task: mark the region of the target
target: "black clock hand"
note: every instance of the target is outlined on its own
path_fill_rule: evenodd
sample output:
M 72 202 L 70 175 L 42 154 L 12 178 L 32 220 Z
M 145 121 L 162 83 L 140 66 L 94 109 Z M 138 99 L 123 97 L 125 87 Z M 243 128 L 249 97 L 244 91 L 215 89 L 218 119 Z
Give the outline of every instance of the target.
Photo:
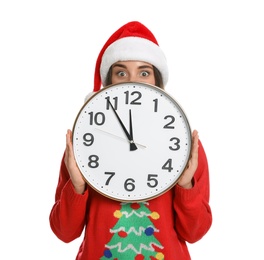
M 132 117 L 131 108 L 129 111 L 129 116 L 130 130 L 130 135 L 132 141 L 133 139 L 133 130 L 132 121 Z M 130 150 L 135 150 L 133 146 L 134 142 L 133 140 L 133 143 L 130 143 Z M 136 148 L 137 150 L 137 147 Z
M 109 99 L 108 101 L 111 107 L 119 122 L 129 141 L 130 145 L 130 151 L 133 151 L 137 149 L 137 147 L 134 142 L 132 138 L 128 132 L 122 121 L 114 108 Z

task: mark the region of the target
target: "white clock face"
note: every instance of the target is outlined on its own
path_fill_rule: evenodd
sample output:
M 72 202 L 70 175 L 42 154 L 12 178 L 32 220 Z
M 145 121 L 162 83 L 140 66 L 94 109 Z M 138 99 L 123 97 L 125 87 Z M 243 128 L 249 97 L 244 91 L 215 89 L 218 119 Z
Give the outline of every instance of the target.
M 76 118 L 73 129 L 73 145 L 76 162 L 84 178 L 90 186 L 102 194 L 115 200 L 127 202 L 148 200 L 161 195 L 176 184 L 187 164 L 191 149 L 191 129 L 187 118 L 181 107 L 171 96 L 161 89 L 148 84 L 129 82 L 108 86 L 96 93 L 83 105 Z

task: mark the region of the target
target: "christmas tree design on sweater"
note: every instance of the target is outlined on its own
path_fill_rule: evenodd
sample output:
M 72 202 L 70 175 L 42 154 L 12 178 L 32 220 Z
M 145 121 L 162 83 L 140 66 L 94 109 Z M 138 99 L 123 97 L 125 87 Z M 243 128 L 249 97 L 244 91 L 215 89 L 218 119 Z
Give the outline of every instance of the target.
M 114 212 L 114 217 L 118 219 L 118 220 L 114 227 L 109 231 L 113 234 L 111 240 L 105 246 L 103 257 L 99 258 L 102 260 L 143 260 L 148 259 L 155 260 L 153 259 L 163 260 L 165 255 L 160 251 L 163 247 L 159 241 L 155 238 L 155 233 L 160 231 L 155 226 L 151 220 L 155 221 L 161 216 L 156 212 L 152 212 L 147 208 L 148 202 L 141 202 L 139 203 L 121 203 L 121 209 Z

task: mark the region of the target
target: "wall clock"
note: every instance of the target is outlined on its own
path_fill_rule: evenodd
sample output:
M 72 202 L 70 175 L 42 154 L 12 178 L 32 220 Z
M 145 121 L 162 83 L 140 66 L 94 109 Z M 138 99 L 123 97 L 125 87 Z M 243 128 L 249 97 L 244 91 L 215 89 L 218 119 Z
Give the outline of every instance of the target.
M 187 165 L 190 155 L 192 143 L 191 130 L 187 117 L 180 105 L 172 96 L 160 88 L 146 83 L 127 82 L 108 86 L 103 88 L 90 97 L 81 108 L 75 120 L 73 128 L 73 143 L 74 155 L 78 166 L 86 182 L 95 190 L 105 196 L 112 199 L 125 202 L 146 201 L 154 198 L 164 193 L 175 185 Z

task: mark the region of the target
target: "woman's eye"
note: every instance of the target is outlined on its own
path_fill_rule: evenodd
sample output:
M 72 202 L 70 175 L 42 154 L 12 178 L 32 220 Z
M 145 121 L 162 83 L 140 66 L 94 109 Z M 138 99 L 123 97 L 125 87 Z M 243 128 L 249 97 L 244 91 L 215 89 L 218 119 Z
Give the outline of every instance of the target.
M 125 75 L 127 74 L 123 71 L 121 71 L 116 74 L 121 77 L 127 76 Z
M 143 71 L 139 74 L 144 77 L 150 76 L 148 75 L 151 74 L 147 71 Z

